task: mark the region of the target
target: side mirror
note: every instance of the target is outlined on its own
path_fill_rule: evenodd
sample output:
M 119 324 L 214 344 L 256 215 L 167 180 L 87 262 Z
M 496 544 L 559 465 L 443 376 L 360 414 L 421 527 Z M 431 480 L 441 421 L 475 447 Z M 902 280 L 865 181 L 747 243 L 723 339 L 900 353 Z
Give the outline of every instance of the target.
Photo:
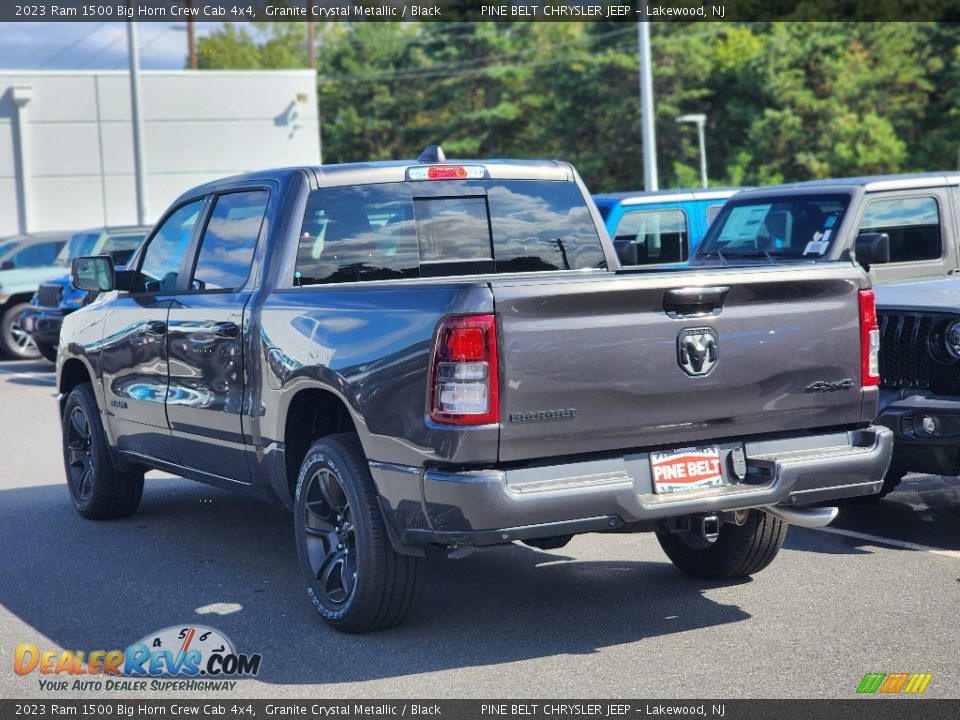
M 890 239 L 887 233 L 865 233 L 857 236 L 855 243 L 855 251 L 856 261 L 867 270 L 874 264 L 890 263 Z
M 94 292 L 104 292 L 113 290 L 116 286 L 116 279 L 112 259 L 107 255 L 74 258 L 72 262 L 71 273 L 72 284 L 78 289 Z
M 614 240 L 614 247 L 621 266 L 625 267 L 630 266 L 635 266 L 639 264 L 637 246 L 635 242 L 628 240 Z
M 6 260 L 1 262 L 0 263 L 0 270 L 10 270 L 15 269 L 15 264 L 13 260 Z

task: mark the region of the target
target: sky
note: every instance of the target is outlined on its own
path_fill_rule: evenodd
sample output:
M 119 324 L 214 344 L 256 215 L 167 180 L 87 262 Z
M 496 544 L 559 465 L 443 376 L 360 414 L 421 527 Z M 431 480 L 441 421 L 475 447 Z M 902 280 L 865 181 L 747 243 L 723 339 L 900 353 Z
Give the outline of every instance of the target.
M 125 69 L 127 65 L 126 22 L 115 22 L 98 23 L 84 22 L 0 23 L 0 69 Z M 187 51 L 186 22 L 149 22 L 137 24 L 141 67 L 145 69 L 181 69 L 185 66 Z M 219 27 L 221 23 L 207 23 L 197 22 L 194 27 L 198 38 Z

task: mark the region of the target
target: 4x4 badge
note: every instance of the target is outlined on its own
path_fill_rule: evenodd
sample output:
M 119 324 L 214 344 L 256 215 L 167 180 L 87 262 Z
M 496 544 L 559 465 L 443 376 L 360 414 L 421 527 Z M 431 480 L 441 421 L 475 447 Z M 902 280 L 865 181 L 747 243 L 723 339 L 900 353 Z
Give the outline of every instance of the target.
M 679 366 L 690 376 L 703 376 L 709 374 L 718 363 L 719 338 L 712 328 L 694 328 L 681 331 L 677 341 Z

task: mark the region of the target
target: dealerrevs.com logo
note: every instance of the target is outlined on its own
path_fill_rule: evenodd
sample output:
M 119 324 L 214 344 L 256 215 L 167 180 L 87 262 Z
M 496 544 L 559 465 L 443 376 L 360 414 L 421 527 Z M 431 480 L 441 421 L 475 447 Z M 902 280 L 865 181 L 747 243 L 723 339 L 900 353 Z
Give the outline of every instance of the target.
M 123 650 L 42 650 L 34 644 L 21 644 L 16 647 L 14 659 L 14 672 L 21 676 L 37 675 L 40 689 L 52 691 L 93 690 L 98 691 L 189 690 L 234 690 L 237 678 L 254 677 L 259 673 L 262 656 L 258 653 L 250 654 L 238 653 L 229 639 L 217 630 L 199 625 L 173 626 L 149 635 Z

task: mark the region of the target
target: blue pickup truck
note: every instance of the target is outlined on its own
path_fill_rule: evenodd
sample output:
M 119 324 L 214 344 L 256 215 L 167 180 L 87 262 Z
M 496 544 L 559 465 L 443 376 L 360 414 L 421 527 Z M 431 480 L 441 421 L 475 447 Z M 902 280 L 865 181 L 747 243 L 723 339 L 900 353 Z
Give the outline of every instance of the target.
M 618 245 L 632 242 L 636 250 L 636 265 L 658 265 L 679 264 L 688 262 L 694 249 L 728 198 L 745 188 L 711 188 L 681 189 L 650 192 L 625 192 L 593 195 L 593 198 L 599 210 L 611 239 Z

